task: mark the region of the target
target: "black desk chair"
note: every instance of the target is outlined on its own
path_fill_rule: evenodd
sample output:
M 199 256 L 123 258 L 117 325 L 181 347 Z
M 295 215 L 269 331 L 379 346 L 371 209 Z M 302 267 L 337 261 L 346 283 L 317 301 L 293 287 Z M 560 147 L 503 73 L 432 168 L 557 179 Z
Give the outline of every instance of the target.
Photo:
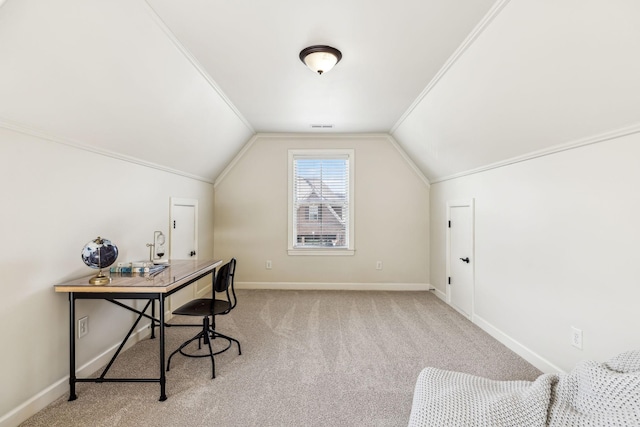
M 212 362 L 212 378 L 215 378 L 215 365 L 214 356 L 228 350 L 231 346 L 233 341 L 237 344 L 239 353 L 241 355 L 241 349 L 239 341 L 233 338 L 220 333 L 215 330 L 215 315 L 227 315 L 236 306 L 237 300 L 234 288 L 234 280 L 236 263 L 236 259 L 232 258 L 229 262 L 221 267 L 214 280 L 212 293 L 213 298 L 203 298 L 193 300 L 173 311 L 173 315 L 200 316 L 203 318 L 202 325 L 202 330 L 196 335 L 182 344 L 181 346 L 170 355 L 167 364 L 167 371 L 170 370 L 171 359 L 177 352 L 188 357 L 210 357 Z M 209 348 L 209 354 L 189 354 L 184 351 L 184 347 L 197 340 L 199 350 L 203 340 Z M 224 349 L 214 352 L 210 341 L 220 338 L 227 340 L 228 344 Z M 215 294 L 222 294 L 224 292 L 226 299 L 217 299 Z

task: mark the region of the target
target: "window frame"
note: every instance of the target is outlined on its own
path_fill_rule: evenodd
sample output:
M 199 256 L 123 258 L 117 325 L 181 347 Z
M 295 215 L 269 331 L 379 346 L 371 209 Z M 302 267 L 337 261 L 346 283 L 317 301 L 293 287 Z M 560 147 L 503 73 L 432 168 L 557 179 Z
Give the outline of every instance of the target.
M 290 149 L 288 152 L 288 214 L 287 249 L 289 255 L 354 255 L 355 251 L 355 205 L 354 201 L 355 175 L 355 149 Z M 297 236 L 294 235 L 294 193 L 295 183 L 294 160 L 301 158 L 321 159 L 344 158 L 346 155 L 348 163 L 348 193 L 347 197 L 348 209 L 348 220 L 347 227 L 348 243 L 347 247 L 305 248 L 295 247 Z

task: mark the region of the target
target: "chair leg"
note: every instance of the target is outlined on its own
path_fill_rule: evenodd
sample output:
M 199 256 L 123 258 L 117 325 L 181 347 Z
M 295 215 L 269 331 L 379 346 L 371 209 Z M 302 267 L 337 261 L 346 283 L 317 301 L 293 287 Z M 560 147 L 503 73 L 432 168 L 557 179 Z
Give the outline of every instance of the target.
M 206 336 L 209 335 L 203 332 L 205 331 L 201 331 L 196 335 L 182 344 L 178 349 L 171 353 L 171 354 L 168 359 L 167 364 L 167 369 L 165 370 L 169 371 L 170 369 L 170 363 L 172 358 L 176 353 L 181 352 L 181 350 L 189 344 L 197 339 L 199 340 L 202 339 L 202 335 Z
M 206 343 L 208 346 L 211 360 L 212 364 L 212 379 L 216 378 L 215 377 L 215 364 L 214 355 L 211 343 L 211 340 L 208 333 L 209 329 L 209 318 L 205 316 L 204 321 L 204 331 L 203 329 L 204 335 L 204 339 Z
M 238 347 L 238 351 L 240 356 L 241 354 L 241 347 L 239 341 L 233 338 L 226 335 L 220 333 L 216 331 L 215 322 L 215 315 L 212 317 L 210 334 L 213 339 L 217 338 L 215 337 L 220 337 L 226 339 L 230 342 L 228 347 L 224 350 L 221 351 L 215 354 L 217 354 L 226 351 L 231 345 L 232 341 L 236 343 Z
M 217 353 L 214 353 L 211 343 L 211 339 L 209 335 L 210 328 L 209 321 L 209 317 L 204 317 L 203 321 L 202 330 L 197 334 L 193 337 L 185 342 L 177 349 L 171 353 L 168 359 L 166 371 L 170 371 L 170 365 L 172 357 L 177 353 L 181 354 L 188 357 L 205 357 L 209 356 L 211 360 L 212 364 L 212 379 L 215 378 L 215 364 L 214 355 Z M 208 346 L 209 350 L 209 355 L 192 355 L 185 353 L 182 351 L 186 346 L 195 341 L 198 340 L 198 349 L 201 349 L 202 340 L 204 340 Z
M 241 346 L 238 340 L 218 332 L 211 328 L 210 333 L 211 337 L 214 339 L 217 337 L 223 338 L 231 342 L 232 341 L 236 343 L 238 348 L 239 354 L 239 355 L 243 354 L 241 352 Z

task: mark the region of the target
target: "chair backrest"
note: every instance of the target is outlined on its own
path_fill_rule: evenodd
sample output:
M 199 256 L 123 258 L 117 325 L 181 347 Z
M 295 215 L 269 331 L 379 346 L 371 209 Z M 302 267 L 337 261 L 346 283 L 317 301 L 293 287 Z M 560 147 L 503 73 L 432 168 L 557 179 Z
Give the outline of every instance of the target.
M 215 293 L 226 293 L 227 300 L 231 303 L 230 309 L 234 308 L 237 301 L 234 286 L 234 282 L 236 263 L 236 259 L 232 258 L 228 263 L 223 265 L 218 272 L 214 284 L 214 300 L 215 298 Z

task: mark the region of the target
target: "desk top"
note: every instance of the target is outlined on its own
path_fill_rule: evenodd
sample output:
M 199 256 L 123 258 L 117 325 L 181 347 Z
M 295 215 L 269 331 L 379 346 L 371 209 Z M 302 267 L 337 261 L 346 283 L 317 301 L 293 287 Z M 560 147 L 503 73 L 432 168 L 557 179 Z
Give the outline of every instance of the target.
M 56 292 L 97 293 L 167 293 L 184 284 L 189 283 L 209 273 L 222 264 L 222 260 L 173 260 L 168 267 L 153 276 L 135 275 L 124 276 L 119 273 L 111 273 L 112 282 L 105 285 L 91 285 L 88 280 L 96 274 L 87 276 L 54 286 Z

